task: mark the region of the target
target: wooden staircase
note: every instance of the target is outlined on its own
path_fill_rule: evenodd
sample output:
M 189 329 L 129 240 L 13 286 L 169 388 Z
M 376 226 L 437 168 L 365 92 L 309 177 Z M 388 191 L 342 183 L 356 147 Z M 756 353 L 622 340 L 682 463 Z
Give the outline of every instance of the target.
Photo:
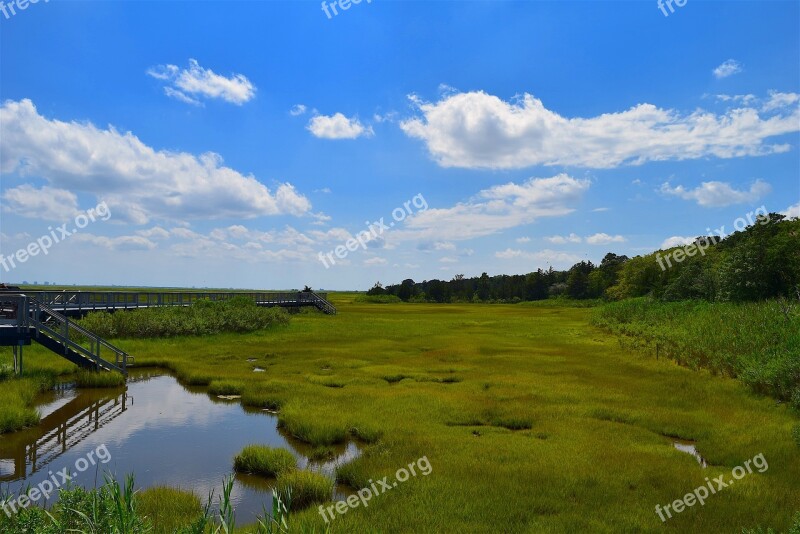
M 118 372 L 127 377 L 127 367 L 134 361 L 130 355 L 41 302 L 34 297 L 21 293 L 0 295 L 0 345 L 19 347 L 21 360 L 22 346 L 29 345 L 31 341 L 35 341 L 83 369 Z

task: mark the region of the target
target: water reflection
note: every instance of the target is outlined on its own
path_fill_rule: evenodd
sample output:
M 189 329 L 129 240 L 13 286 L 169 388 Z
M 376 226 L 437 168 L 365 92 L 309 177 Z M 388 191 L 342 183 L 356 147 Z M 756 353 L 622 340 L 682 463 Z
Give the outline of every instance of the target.
M 289 449 L 298 458 L 298 466 L 332 475 L 336 467 L 358 456 L 359 448 L 352 443 L 334 448 L 333 458 L 323 462 L 309 461 L 312 448 L 277 429 L 277 416 L 261 410 L 245 409 L 238 403 L 212 398 L 200 388 L 185 388 L 167 373 L 139 370 L 132 372 L 127 387 L 99 390 L 78 390 L 67 388 L 45 394 L 38 405 L 42 415 L 41 425 L 24 431 L 5 435 L 0 440 L 0 481 L 8 483 L 12 492 L 30 484 L 34 486 L 48 477 L 48 472 L 74 466 L 75 461 L 105 443 L 113 459 L 95 471 L 82 473 L 75 483 L 92 487 L 105 469 L 120 478 L 131 472 L 135 473 L 137 487 L 146 488 L 162 484 L 191 490 L 204 500 L 213 488 L 218 496 L 223 478 L 232 473 L 233 457 L 246 445 L 254 443 Z M 240 524 L 252 523 L 264 504 L 270 504 L 272 480 L 237 474 L 232 497 Z M 339 498 L 351 493 L 341 486 L 337 491 Z

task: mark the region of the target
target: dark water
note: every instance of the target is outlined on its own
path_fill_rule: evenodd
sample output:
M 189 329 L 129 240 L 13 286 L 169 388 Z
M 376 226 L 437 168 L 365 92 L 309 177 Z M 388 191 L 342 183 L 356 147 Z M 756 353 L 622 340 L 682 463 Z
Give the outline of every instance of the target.
M 68 467 L 75 484 L 91 487 L 102 481 L 104 471 L 116 475 L 121 482 L 127 473 L 135 473 L 137 488 L 165 485 L 191 490 L 204 502 L 212 489 L 219 495 L 224 477 L 233 473 L 233 458 L 245 446 L 254 443 L 289 449 L 298 459 L 298 466 L 332 474 L 337 465 L 355 458 L 360 453 L 353 443 L 336 448 L 337 459 L 322 463 L 308 461 L 310 447 L 277 430 L 277 417 L 264 411 L 244 409 L 237 401 L 224 401 L 210 396 L 201 389 L 184 387 L 165 372 L 139 370 L 132 372 L 126 387 L 100 390 L 78 390 L 67 387 L 43 395 L 39 407 L 42 418 L 40 426 L 0 437 L 0 480 L 3 489 L 15 493 L 29 484 L 33 487 L 54 475 L 59 482 L 58 472 Z M 271 508 L 271 486 L 274 480 L 237 474 L 232 496 L 239 524 L 252 523 L 265 505 Z M 91 452 L 96 465 L 84 468 Z M 345 488 L 337 488 L 338 498 L 348 493 Z

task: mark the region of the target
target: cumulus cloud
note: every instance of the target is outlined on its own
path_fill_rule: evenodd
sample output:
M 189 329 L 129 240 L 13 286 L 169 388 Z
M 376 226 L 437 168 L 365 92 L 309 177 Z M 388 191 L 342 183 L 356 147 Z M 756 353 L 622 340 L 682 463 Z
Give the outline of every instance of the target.
M 336 113 L 331 116 L 319 115 L 311 119 L 307 128 L 315 137 L 327 139 L 355 139 L 362 136 L 369 137 L 375 134 L 370 126 L 365 126 L 356 118 L 349 118 L 341 113 Z
M 694 242 L 696 238 L 694 237 L 673 236 L 666 239 L 660 246 L 660 250 L 665 250 L 676 247 L 688 245 Z
M 761 180 L 756 180 L 751 186 L 749 190 L 743 191 L 734 189 L 729 183 L 716 181 L 704 182 L 695 189 L 688 189 L 680 185 L 673 187 L 667 182 L 663 184 L 660 189 L 661 193 L 681 198 L 685 200 L 694 200 L 699 205 L 705 207 L 722 207 L 756 201 L 763 197 L 771 191 L 771 185 Z
M 69 238 L 77 242 L 87 242 L 97 246 L 111 250 L 127 251 L 140 250 L 151 250 L 157 247 L 157 244 L 148 238 L 141 236 L 121 236 L 115 237 L 99 236 L 87 233 L 79 233 Z
M 789 218 L 800 218 L 800 201 L 798 203 L 789 207 L 780 214 L 782 214 Z
M 582 238 L 575 233 L 571 233 L 567 236 L 563 236 L 557 235 L 546 237 L 545 236 L 545 240 L 555 244 L 578 243 L 582 243 Z
M 566 215 L 574 211 L 573 206 L 591 186 L 588 180 L 575 179 L 564 173 L 550 178 L 532 178 L 522 184 L 510 183 L 499 185 L 481 191 L 472 199 L 449 208 L 432 208 L 415 214 L 406 219 L 405 225 L 406 229 L 393 231 L 388 237 L 395 239 L 407 239 L 435 241 L 459 241 L 493 234 L 503 230 L 530 223 L 542 217 L 554 217 Z
M 389 262 L 386 259 L 378 257 L 373 257 L 365 260 L 364 260 L 363 264 L 367 266 L 376 266 L 385 265 Z
M 725 78 L 738 73 L 742 72 L 742 65 L 737 61 L 733 59 L 729 59 L 724 62 L 713 70 L 713 73 L 716 78 L 719 79 Z
M 514 240 L 518 243 L 520 243 L 522 244 L 530 242 L 532 240 L 528 237 L 521 237 Z
M 227 77 L 214 73 L 211 69 L 207 69 L 200 66 L 197 60 L 189 59 L 189 69 L 182 69 L 175 65 L 159 65 L 146 70 L 149 76 L 169 84 L 164 86 L 164 92 L 168 96 L 193 105 L 201 105 L 199 98 L 212 99 L 220 99 L 240 106 L 255 97 L 256 87 L 243 74 L 233 74 Z
M 6 101 L 0 108 L 0 172 L 45 178 L 54 189 L 91 193 L 104 199 L 112 209 L 115 219 L 126 219 L 137 224 L 146 224 L 152 217 L 171 220 L 223 218 L 227 217 L 248 218 L 270 215 L 290 214 L 298 216 L 306 214 L 312 209 L 309 200 L 288 183 L 279 184 L 274 193 L 252 175 L 246 175 L 223 165 L 222 157 L 211 152 L 199 155 L 155 149 L 145 144 L 130 132 L 121 133 L 112 127 L 100 129 L 89 123 L 67 122 L 48 119 L 38 113 L 32 102 L 26 99 L 18 102 Z
M 20 186 L 6 190 L 2 195 L 3 203 L 3 210 L 26 217 L 46 220 L 63 222 L 73 218 L 79 213 L 77 198 L 75 194 L 67 190 L 45 186 L 38 188 L 25 184 Z
M 289 113 L 293 116 L 298 116 L 303 114 L 306 113 L 307 109 L 305 105 L 301 104 L 297 104 L 290 109 Z
M 414 96 L 410 96 L 420 115 L 402 122 L 401 127 L 408 136 L 424 141 L 430 154 L 443 167 L 504 169 L 521 168 L 536 165 L 567 165 L 594 168 L 613 168 L 625 164 L 641 164 L 649 161 L 686 160 L 712 156 L 722 158 L 765 155 L 790 150 L 787 144 L 768 144 L 766 139 L 800 130 L 800 111 L 797 106 L 775 108 L 779 112 L 763 117 L 753 108 L 732 109 L 721 115 L 700 110 L 687 114 L 642 103 L 626 111 L 609 113 L 589 118 L 566 118 L 546 108 L 542 102 L 528 93 L 510 103 L 481 91 L 449 95 L 434 103 L 426 103 Z
M 610 235 L 606 233 L 597 233 L 586 237 L 586 243 L 593 245 L 603 245 L 613 243 L 622 243 L 626 242 L 626 238 L 621 235 Z

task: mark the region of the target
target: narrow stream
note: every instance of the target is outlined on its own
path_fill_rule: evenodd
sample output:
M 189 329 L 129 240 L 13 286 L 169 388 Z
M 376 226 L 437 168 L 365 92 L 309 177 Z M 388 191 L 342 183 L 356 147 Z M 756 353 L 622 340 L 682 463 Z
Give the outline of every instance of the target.
M 321 471 L 332 476 L 336 466 L 354 459 L 360 452 L 354 442 L 335 448 L 336 458 L 322 463 L 309 460 L 310 447 L 277 429 L 277 416 L 263 411 L 243 408 L 238 401 L 225 401 L 208 395 L 203 388 L 184 387 L 165 371 L 137 369 L 131 372 L 127 386 L 123 388 L 79 390 L 66 386 L 43 395 L 38 405 L 42 417 L 39 426 L 3 436 L 0 440 L 0 482 L 3 490 L 16 493 L 29 485 L 34 486 L 66 468 L 76 475 L 73 482 L 86 488 L 101 484 L 104 472 L 113 473 L 121 482 L 128 473 L 135 473 L 137 489 L 165 485 L 193 491 L 204 503 L 211 489 L 219 496 L 223 479 L 233 473 L 233 458 L 245 445 L 258 444 L 286 448 L 297 457 L 299 467 Z M 271 507 L 271 486 L 275 481 L 256 476 L 237 475 L 232 495 L 238 523 L 251 524 L 263 511 L 263 506 Z M 77 461 L 102 448 L 104 444 L 109 456 L 103 453 L 94 465 L 79 474 L 75 468 Z M 341 498 L 351 492 L 338 486 L 336 498 Z M 110 458 L 105 465 L 98 460 Z

